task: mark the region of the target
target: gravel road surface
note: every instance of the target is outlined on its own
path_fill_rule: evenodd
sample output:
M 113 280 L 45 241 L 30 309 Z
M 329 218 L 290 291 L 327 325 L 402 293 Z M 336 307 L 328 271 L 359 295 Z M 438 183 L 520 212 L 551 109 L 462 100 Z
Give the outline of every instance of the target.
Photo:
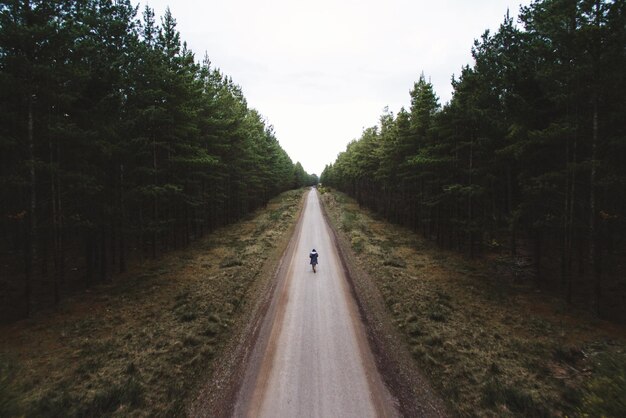
M 284 277 L 280 277 L 272 303 L 261 329 L 262 334 L 254 348 L 234 410 L 235 417 L 393 417 L 398 416 L 393 398 L 381 380 L 370 349 L 334 243 L 321 210 L 317 192 L 312 189 L 307 197 L 304 212 L 292 243 L 296 247 L 285 259 Z M 314 247 L 319 254 L 318 272 L 313 274 L 307 255 Z

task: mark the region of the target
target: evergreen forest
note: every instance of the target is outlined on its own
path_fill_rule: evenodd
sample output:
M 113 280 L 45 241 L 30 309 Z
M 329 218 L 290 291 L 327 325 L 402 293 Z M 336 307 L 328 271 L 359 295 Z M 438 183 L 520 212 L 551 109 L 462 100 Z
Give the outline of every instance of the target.
M 128 0 L 7 0 L 0 2 L 0 267 L 0 320 L 23 318 L 37 308 L 57 304 L 65 292 L 111 280 L 116 273 L 125 271 L 129 263 L 157 257 L 169 250 L 184 247 L 192 241 L 265 205 L 274 196 L 286 190 L 317 183 L 317 176 L 306 173 L 300 163 L 294 164 L 276 138 L 273 128 L 256 109 L 249 107 L 240 87 L 210 63 L 208 56 L 199 62 L 182 39 L 169 8 L 159 20 L 148 6 L 142 11 Z
M 559 292 L 565 301 L 588 308 L 605 318 L 626 322 L 626 121 L 626 2 L 622 0 L 537 0 L 520 9 L 518 23 L 507 14 L 497 32 L 486 31 L 472 46 L 473 64 L 463 67 L 458 77 L 452 77 L 453 96 L 443 107 L 427 78 L 422 74 L 410 91 L 410 107 L 395 114 L 386 109 L 376 126 L 366 129 L 322 173 L 321 182 L 351 195 L 362 205 L 392 221 L 422 233 L 443 248 L 463 252 L 472 257 L 507 253 L 520 268 L 528 267 L 537 287 Z

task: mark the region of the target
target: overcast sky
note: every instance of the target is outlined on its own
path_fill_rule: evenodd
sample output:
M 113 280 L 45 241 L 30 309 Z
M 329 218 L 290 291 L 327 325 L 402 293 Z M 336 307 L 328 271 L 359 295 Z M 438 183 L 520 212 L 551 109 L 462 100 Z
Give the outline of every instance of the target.
M 241 86 L 249 106 L 258 110 L 275 129 L 278 140 L 294 162 L 300 161 L 307 172 L 320 175 L 325 165 L 333 162 L 350 141 L 359 137 L 363 129 L 377 124 L 385 105 L 395 114 L 402 106 L 409 109 L 409 91 L 422 72 L 432 83 L 443 106 L 451 97 L 451 75 L 459 74 L 462 66 L 472 63 L 471 47 L 486 29 L 497 30 L 509 7 L 512 16 L 517 16 L 520 4 L 527 5 L 531 1 L 509 0 L 272 0 L 147 0 L 142 3 L 149 4 L 160 18 L 169 4 L 183 39 L 199 60 L 207 53 L 213 64 Z

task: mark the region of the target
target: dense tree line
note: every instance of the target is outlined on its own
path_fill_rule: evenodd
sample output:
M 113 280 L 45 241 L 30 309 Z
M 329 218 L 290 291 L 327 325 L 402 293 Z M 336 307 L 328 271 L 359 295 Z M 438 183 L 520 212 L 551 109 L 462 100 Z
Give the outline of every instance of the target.
M 34 298 L 58 300 L 66 284 L 68 272 L 80 276 L 84 284 L 108 280 L 115 271 L 125 271 L 129 258 L 157 257 L 161 252 L 188 244 L 194 238 L 266 204 L 270 198 L 283 191 L 315 182 L 280 146 L 271 127 L 256 110 L 249 108 L 240 88 L 228 77 L 212 66 L 207 57 L 199 64 L 181 38 L 169 9 L 158 24 L 153 11 L 147 6 L 138 20 L 138 9 L 127 0 L 13 0 L 0 2 L 0 246 L 1 264 L 0 291 L 4 318 L 27 315 Z
M 523 253 L 534 261 L 537 283 L 559 285 L 567 301 L 572 302 L 574 284 L 579 285 L 579 292 L 593 295 L 596 309 L 611 308 L 601 300 L 623 306 L 626 223 L 626 125 L 623 120 L 626 113 L 626 3 L 622 0 L 538 0 L 520 10 L 520 28 L 508 15 L 495 33 L 486 32 L 473 46 L 474 65 L 464 67 L 458 79 L 453 78 L 453 97 L 442 109 L 431 85 L 422 74 L 410 92 L 411 109 L 382 115 L 379 125 L 365 130 L 322 174 L 321 183 L 341 189 L 389 219 L 416 229 L 443 246 L 474 254 L 483 251 L 486 245 L 504 247 L 513 255 Z

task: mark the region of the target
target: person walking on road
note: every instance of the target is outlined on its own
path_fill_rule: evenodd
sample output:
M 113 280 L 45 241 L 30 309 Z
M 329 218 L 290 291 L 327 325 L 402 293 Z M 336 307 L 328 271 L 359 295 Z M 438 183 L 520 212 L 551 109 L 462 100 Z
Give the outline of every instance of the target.
M 311 253 L 309 255 L 310 259 L 310 263 L 312 266 L 313 272 L 316 273 L 316 266 L 318 263 L 318 254 L 315 249 L 312 249 Z

